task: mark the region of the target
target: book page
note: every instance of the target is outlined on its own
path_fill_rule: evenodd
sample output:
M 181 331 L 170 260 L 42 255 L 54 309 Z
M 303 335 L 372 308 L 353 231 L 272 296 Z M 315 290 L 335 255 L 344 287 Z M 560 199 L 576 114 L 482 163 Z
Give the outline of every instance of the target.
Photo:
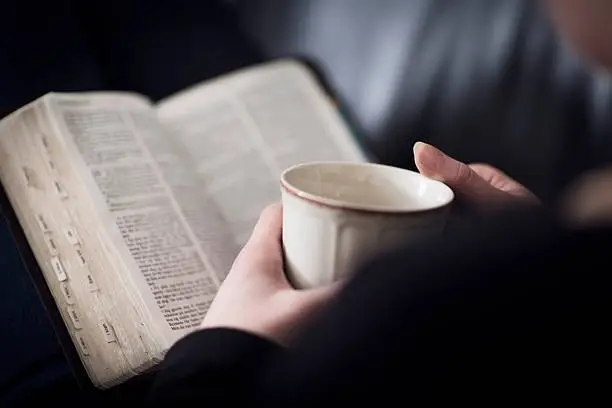
M 83 96 L 51 95 L 47 101 L 59 133 L 63 135 L 67 150 L 75 160 L 84 183 L 102 213 L 106 215 L 109 231 L 116 238 L 115 243 L 126 265 L 127 276 L 144 305 L 158 324 L 157 329 L 168 345 L 198 327 L 231 262 L 224 254 L 234 252 L 231 239 L 225 239 L 225 230 L 213 203 L 198 191 L 188 168 L 181 164 L 181 157 L 156 126 L 150 109 L 124 108 L 111 99 L 100 96 L 88 98 L 86 106 L 66 105 L 66 101 L 75 99 L 83 101 Z
M 279 177 L 285 168 L 308 161 L 367 161 L 338 112 L 313 75 L 305 66 L 295 61 L 283 60 L 245 69 L 178 94 L 158 104 L 157 111 L 159 121 L 183 150 L 183 154 L 199 177 L 201 189 L 214 199 L 223 218 L 231 230 L 236 243 L 240 246 L 245 243 L 262 209 L 267 205 L 280 199 Z
M 74 164 L 78 157 L 70 155 L 64 147 L 66 141 L 49 120 L 48 102 L 51 97 L 44 97 L 26 106 L 3 120 L 0 124 L 0 179 L 20 223 L 45 280 L 85 368 L 94 384 L 104 388 L 122 381 L 150 367 L 162 358 L 168 342 L 157 335 L 156 322 L 135 298 L 135 288 L 128 284 L 126 265 L 117 250 L 116 242 L 122 242 L 106 232 L 111 224 L 105 216 L 103 203 L 96 201 L 81 180 L 87 173 Z M 112 102 L 115 109 L 128 109 L 150 110 L 148 102 L 137 96 L 126 94 L 108 94 L 102 97 Z M 54 101 L 68 112 L 78 109 L 90 109 L 89 96 L 83 96 Z M 118 156 L 118 152 L 90 150 L 87 155 L 89 160 L 101 163 Z M 125 136 L 118 133 L 106 132 L 107 143 Z M 98 126 L 104 122 L 103 116 L 97 118 Z

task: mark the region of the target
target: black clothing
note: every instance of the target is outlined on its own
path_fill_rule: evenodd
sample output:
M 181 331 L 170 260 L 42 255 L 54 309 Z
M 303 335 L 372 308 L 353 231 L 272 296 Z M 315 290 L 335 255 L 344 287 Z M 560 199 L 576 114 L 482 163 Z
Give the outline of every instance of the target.
M 151 391 L 150 399 L 157 403 L 176 403 L 182 400 L 270 406 L 311 406 L 332 401 L 345 404 L 386 400 L 403 403 L 428 401 L 513 402 L 580 402 L 603 395 L 605 373 L 608 366 L 610 338 L 606 325 L 610 301 L 610 269 L 607 248 L 612 248 L 612 229 L 569 230 L 541 212 L 512 211 L 456 228 L 440 239 L 413 245 L 379 258 L 365 265 L 323 317 L 288 349 L 250 334 L 224 329 L 205 330 L 192 334 L 175 345 L 168 354 Z

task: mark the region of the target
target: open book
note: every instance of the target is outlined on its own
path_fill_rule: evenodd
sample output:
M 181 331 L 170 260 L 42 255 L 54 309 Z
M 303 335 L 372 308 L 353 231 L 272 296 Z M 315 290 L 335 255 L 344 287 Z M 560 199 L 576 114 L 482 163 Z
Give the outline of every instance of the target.
M 0 122 L 0 179 L 80 358 L 94 386 L 108 388 L 153 367 L 178 339 L 197 328 L 238 252 L 248 237 L 263 207 L 280 199 L 279 176 L 284 167 L 307 161 L 363 161 L 367 160 L 326 93 L 306 66 L 292 60 L 281 60 L 245 69 L 202 84 L 154 104 L 142 96 L 122 92 L 50 93 L 14 112 Z

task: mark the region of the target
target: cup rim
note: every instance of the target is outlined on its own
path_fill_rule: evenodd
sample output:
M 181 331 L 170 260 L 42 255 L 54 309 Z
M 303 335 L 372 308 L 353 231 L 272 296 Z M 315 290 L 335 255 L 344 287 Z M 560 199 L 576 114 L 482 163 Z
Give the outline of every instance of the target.
M 454 201 L 455 195 L 452 189 L 441 181 L 429 178 L 419 173 L 414 171 L 393 166 L 375 163 L 368 163 L 332 161 L 315 161 L 294 165 L 289 167 L 282 172 L 280 179 L 281 188 L 288 193 L 299 198 L 317 205 L 338 209 L 374 213 L 399 214 L 420 214 L 442 210 L 450 205 Z M 397 172 L 406 172 L 423 179 L 449 193 L 447 200 L 437 204 L 421 208 L 413 208 L 413 209 L 381 205 L 370 204 L 350 203 L 345 201 L 306 192 L 296 187 L 286 180 L 286 176 L 291 172 L 304 167 L 316 166 L 317 165 L 335 165 L 361 167 L 372 167 Z

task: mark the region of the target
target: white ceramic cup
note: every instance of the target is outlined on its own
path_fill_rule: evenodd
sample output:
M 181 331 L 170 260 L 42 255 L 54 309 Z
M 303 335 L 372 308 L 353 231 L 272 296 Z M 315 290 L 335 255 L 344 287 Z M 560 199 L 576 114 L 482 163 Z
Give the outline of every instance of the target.
M 408 170 L 376 164 L 362 163 L 319 162 L 299 164 L 284 171 L 281 177 L 281 186 L 283 210 L 283 223 L 282 238 L 287 276 L 295 288 L 311 288 L 327 284 L 348 276 L 366 259 L 410 240 L 418 240 L 441 232 L 444 227 L 448 210 L 454 197 L 453 191 L 444 184 Z

